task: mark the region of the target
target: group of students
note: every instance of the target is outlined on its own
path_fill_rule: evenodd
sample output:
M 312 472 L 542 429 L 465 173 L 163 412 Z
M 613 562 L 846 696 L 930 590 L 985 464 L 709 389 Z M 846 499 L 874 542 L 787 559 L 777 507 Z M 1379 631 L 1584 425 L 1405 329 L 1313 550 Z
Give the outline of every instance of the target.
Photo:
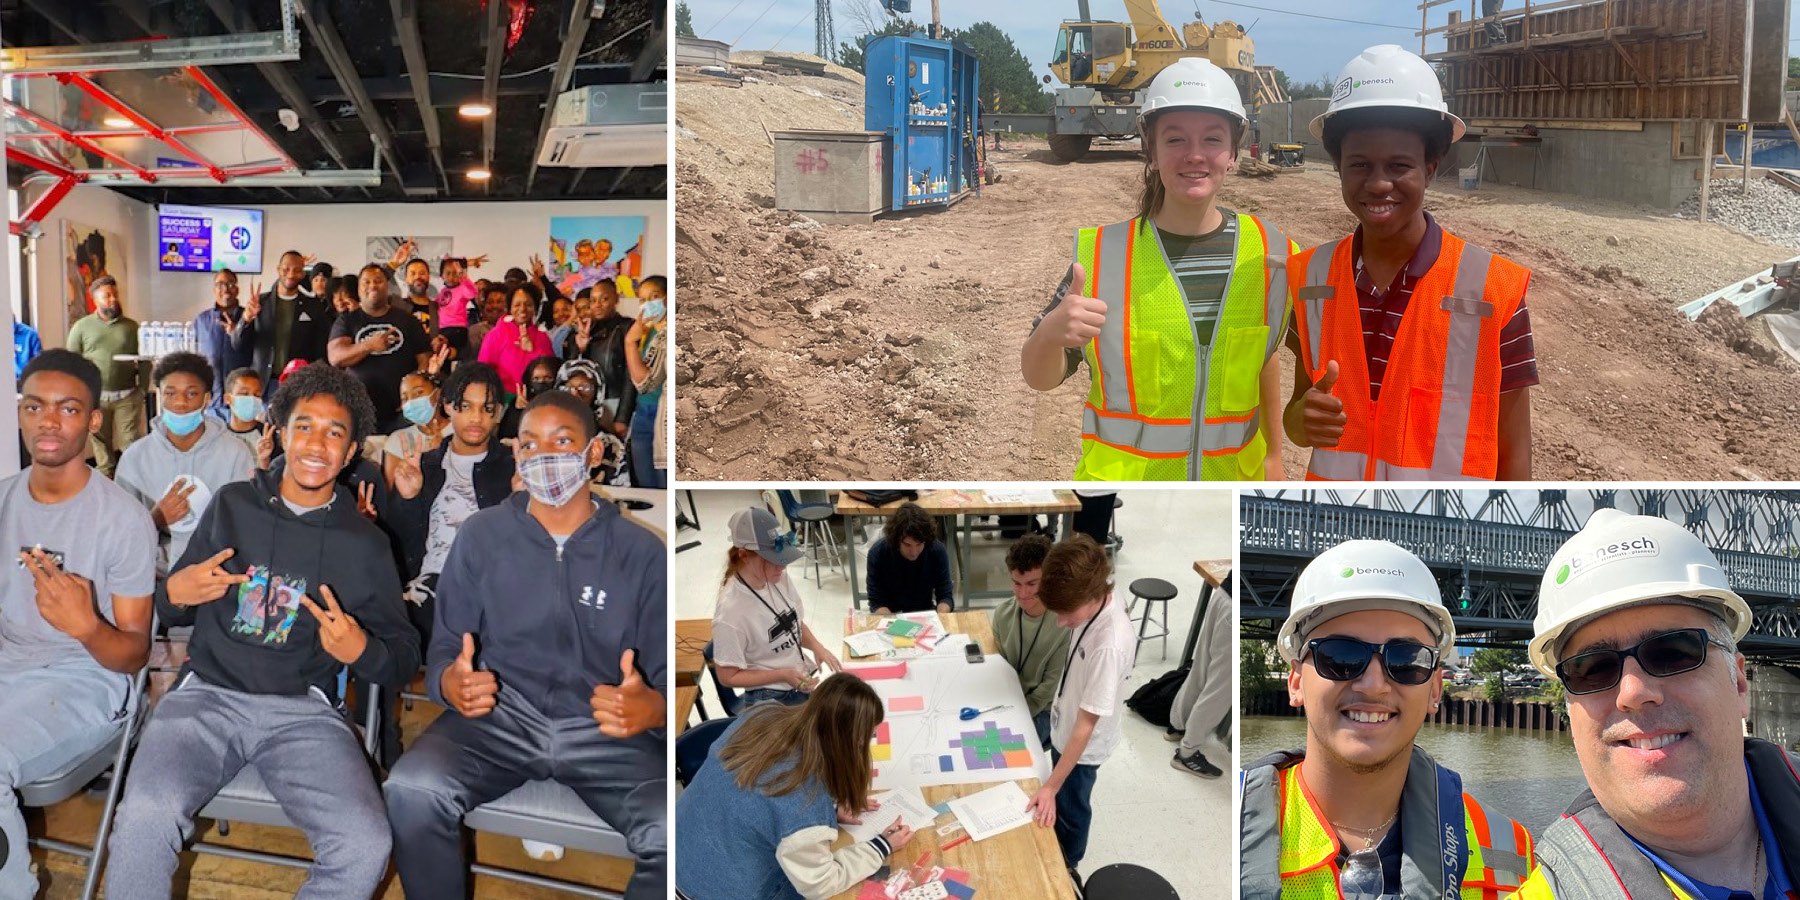
M 153 436 L 126 449 L 117 483 L 85 463 L 89 437 L 101 427 L 102 371 L 74 351 L 55 348 L 32 360 L 20 385 L 19 418 L 31 465 L 0 483 L 0 541 L 18 554 L 0 579 L 0 694 L 9 727 L 0 732 L 0 830 L 12 851 L 0 866 L 0 897 L 32 897 L 36 891 L 16 789 L 100 748 L 136 703 L 131 678 L 147 664 L 154 631 L 186 625 L 185 665 L 150 714 L 135 748 L 109 843 L 108 897 L 165 899 L 198 812 L 241 771 L 251 768 L 310 843 L 315 858 L 299 897 L 371 897 L 392 859 L 408 897 L 463 897 L 468 878 L 460 817 L 532 779 L 560 781 L 624 838 L 636 865 L 624 895 L 639 900 L 665 896 L 666 551 L 660 539 L 588 490 L 603 453 L 593 404 L 561 389 L 537 393 L 519 414 L 512 448 L 496 440 L 507 399 L 498 371 L 478 361 L 453 368 L 433 406 L 446 418 L 444 443 L 398 462 L 391 482 L 358 452 L 379 418 L 363 380 L 323 360 L 295 368 L 270 396 L 260 451 L 200 415 L 213 401 L 210 365 L 196 354 L 168 354 L 156 367 L 163 402 Z M 393 699 L 422 671 L 427 694 L 446 710 L 402 753 Z M 380 703 L 385 745 L 375 761 L 366 757 L 346 717 L 346 684 L 357 688 L 357 704 Z
M 1024 379 L 1034 390 L 1053 390 L 1086 362 L 1092 378 L 1083 411 L 1082 453 L 1073 477 L 1114 481 L 1283 479 L 1282 438 L 1311 449 L 1306 478 L 1339 481 L 1530 479 L 1530 390 L 1539 380 L 1525 299 L 1530 270 L 1456 237 L 1423 209 L 1424 193 L 1466 128 L 1447 108 L 1436 73 L 1425 60 L 1393 44 L 1366 49 L 1342 69 L 1327 109 L 1309 126 L 1337 168 L 1345 206 L 1359 221 L 1352 235 L 1303 251 L 1269 220 L 1220 207 L 1219 192 L 1249 125 L 1237 87 L 1226 72 L 1202 58 L 1184 58 L 1160 72 L 1147 87 L 1138 122 L 1145 155 L 1144 186 L 1132 220 L 1076 233 L 1073 264 L 1025 343 L 1020 360 Z M 1283 399 L 1276 351 L 1285 343 L 1295 356 L 1293 395 Z
M 415 246 L 409 240 L 388 260 L 339 276 L 331 266 L 289 251 L 280 255 L 275 283 L 266 291 L 252 283 L 248 301 L 239 304 L 240 277 L 228 268 L 213 274 L 212 303 L 193 319 L 197 350 L 211 367 L 209 414 L 249 441 L 262 429 L 261 408 L 291 371 L 319 360 L 349 371 L 366 388 L 376 413 L 373 435 L 406 434 L 385 466 L 390 470 L 414 448 L 436 447 L 446 423 L 435 400 L 443 379 L 461 365 L 480 361 L 497 369 L 510 414 L 502 437 L 513 439 L 518 416 L 533 396 L 560 387 L 588 402 L 611 449 L 612 482 L 650 488 L 664 487 L 663 435 L 668 431 L 661 397 L 665 376 L 667 280 L 652 274 L 630 284 L 641 304 L 636 320 L 619 314 L 620 278 L 599 278 L 572 297 L 563 296 L 538 259 L 531 260 L 532 273 L 514 267 L 499 282 L 471 278 L 467 269 L 485 264 L 485 257 L 440 259 L 435 282 L 429 261 L 411 256 Z M 137 323 L 123 313 L 120 284 L 103 276 L 87 286 L 94 311 L 71 326 L 67 347 L 94 362 L 102 371 L 102 425 L 92 441 L 97 464 L 110 476 L 126 448 L 145 434 L 144 399 L 139 384 Z
M 1569 730 L 1588 786 L 1534 841 L 1525 828 L 1463 793 L 1461 778 L 1414 743 L 1422 724 L 1443 700 L 1442 664 L 1455 653 L 1456 629 L 1432 572 L 1414 554 L 1386 541 L 1353 540 L 1312 559 L 1295 582 L 1290 615 L 1278 633 L 1289 702 L 1306 714 L 1306 746 L 1251 762 L 1242 773 L 1241 886 L 1243 900 L 1495 898 L 1510 895 L 1527 900 L 1671 897 L 1681 900 L 1783 900 L 1800 886 L 1800 756 L 1744 732 L 1750 684 L 1738 643 L 1752 625 L 1752 612 L 1701 541 L 1671 521 L 1603 508 L 1554 553 L 1543 576 L 1529 654 L 1535 668 L 1560 682 L 1566 696 Z
M 805 622 L 805 604 L 785 570 L 804 554 L 770 511 L 754 506 L 732 515 L 727 563 L 713 622 L 712 662 L 721 685 L 744 690 L 745 711 L 720 734 L 677 802 L 677 895 L 691 899 L 830 897 L 871 876 L 913 836 L 903 821 L 869 840 L 831 849 L 840 824 L 855 824 L 871 806 L 872 763 L 869 743 L 884 714 L 878 695 L 822 644 Z M 1050 776 L 1031 799 L 1028 810 L 1039 827 L 1054 827 L 1065 865 L 1077 882 L 1092 819 L 1090 799 L 1099 768 L 1120 741 L 1125 685 L 1135 663 L 1137 643 L 1131 620 L 1113 590 L 1110 559 L 1100 545 L 1083 533 L 1053 544 L 1048 537 L 1031 533 L 1012 544 L 1006 557 L 1014 593 L 992 613 L 1001 659 L 1017 674 L 1040 742 L 1053 758 Z M 923 510 L 909 501 L 891 513 L 881 539 L 914 564 L 941 547 Z M 896 590 L 885 594 L 871 582 L 870 603 L 874 612 L 949 610 L 947 576 L 942 607 L 933 607 L 932 579 L 916 580 L 911 604 Z

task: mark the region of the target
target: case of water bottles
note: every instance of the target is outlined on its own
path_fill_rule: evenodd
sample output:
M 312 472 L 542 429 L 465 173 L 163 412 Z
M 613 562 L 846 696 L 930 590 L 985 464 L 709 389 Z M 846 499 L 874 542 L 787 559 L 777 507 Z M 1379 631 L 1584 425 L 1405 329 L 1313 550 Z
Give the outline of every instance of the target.
M 144 356 L 160 357 L 170 353 L 182 351 L 198 352 L 198 345 L 195 325 L 191 322 L 153 321 L 140 324 L 139 330 L 139 353 Z

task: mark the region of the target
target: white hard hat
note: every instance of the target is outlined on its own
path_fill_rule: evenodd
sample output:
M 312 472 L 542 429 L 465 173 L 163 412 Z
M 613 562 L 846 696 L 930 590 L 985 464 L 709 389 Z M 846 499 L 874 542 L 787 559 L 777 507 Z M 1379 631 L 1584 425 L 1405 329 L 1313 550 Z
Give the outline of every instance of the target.
M 1384 44 L 1368 48 L 1345 65 L 1335 83 L 1331 99 L 1325 112 L 1312 120 L 1309 131 L 1316 138 L 1323 138 L 1325 120 L 1339 113 L 1354 109 L 1379 107 L 1424 110 L 1439 114 L 1451 122 L 1453 142 L 1461 139 L 1466 131 L 1464 121 L 1449 112 L 1436 71 L 1421 57 L 1395 44 Z
M 1182 57 L 1157 74 L 1146 90 L 1138 118 L 1140 127 L 1151 113 L 1175 109 L 1192 109 L 1214 112 L 1230 117 L 1241 127 L 1247 125 L 1248 121 L 1238 88 L 1226 72 L 1206 59 L 1195 57 Z
M 1449 611 L 1444 607 L 1435 576 L 1417 556 L 1392 542 L 1376 540 L 1349 540 L 1330 548 L 1313 559 L 1300 574 L 1293 593 L 1289 616 L 1278 633 L 1278 647 L 1289 665 L 1298 665 L 1309 634 L 1321 623 L 1348 613 L 1366 610 L 1394 610 L 1412 615 L 1424 622 L 1434 635 L 1442 662 L 1453 661 L 1456 630 Z
M 1561 641 L 1587 622 L 1603 614 L 1631 606 L 1667 602 L 1701 606 L 1719 614 L 1739 639 L 1749 630 L 1753 618 L 1746 602 L 1732 589 L 1714 554 L 1694 535 L 1674 523 L 1658 517 L 1631 515 L 1616 509 L 1597 509 L 1582 529 L 1556 550 L 1542 579 L 1529 654 L 1535 668 L 1553 678 Z

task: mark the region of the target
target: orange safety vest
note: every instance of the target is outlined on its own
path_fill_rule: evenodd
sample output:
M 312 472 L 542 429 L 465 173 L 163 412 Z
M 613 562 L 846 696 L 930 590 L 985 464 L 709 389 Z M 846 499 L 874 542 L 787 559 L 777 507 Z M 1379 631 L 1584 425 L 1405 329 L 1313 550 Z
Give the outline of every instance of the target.
M 1332 359 L 1339 364 L 1339 379 L 1332 392 L 1343 404 L 1347 423 L 1336 448 L 1314 448 L 1307 471 L 1308 480 L 1492 480 L 1497 477 L 1501 332 L 1523 301 L 1531 271 L 1445 232 L 1437 261 L 1415 286 L 1386 366 L 1380 400 L 1370 398 L 1370 380 L 1352 260 L 1352 237 L 1301 252 L 1289 263 L 1288 275 L 1296 294 L 1296 329 L 1304 363 L 1316 384 Z

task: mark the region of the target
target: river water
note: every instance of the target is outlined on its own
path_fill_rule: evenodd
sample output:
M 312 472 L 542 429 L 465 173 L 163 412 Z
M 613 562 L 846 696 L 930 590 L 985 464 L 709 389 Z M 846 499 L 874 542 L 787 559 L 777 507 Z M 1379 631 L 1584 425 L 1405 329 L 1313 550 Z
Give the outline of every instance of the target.
M 1440 763 L 1461 774 L 1465 791 L 1478 799 L 1491 815 L 1505 815 L 1520 822 L 1537 838 L 1587 786 L 1568 733 L 1532 733 L 1474 726 L 1425 724 L 1418 735 L 1417 744 Z M 1301 717 L 1244 717 L 1240 762 L 1249 763 L 1272 751 L 1302 747 L 1305 742 L 1306 721 Z

